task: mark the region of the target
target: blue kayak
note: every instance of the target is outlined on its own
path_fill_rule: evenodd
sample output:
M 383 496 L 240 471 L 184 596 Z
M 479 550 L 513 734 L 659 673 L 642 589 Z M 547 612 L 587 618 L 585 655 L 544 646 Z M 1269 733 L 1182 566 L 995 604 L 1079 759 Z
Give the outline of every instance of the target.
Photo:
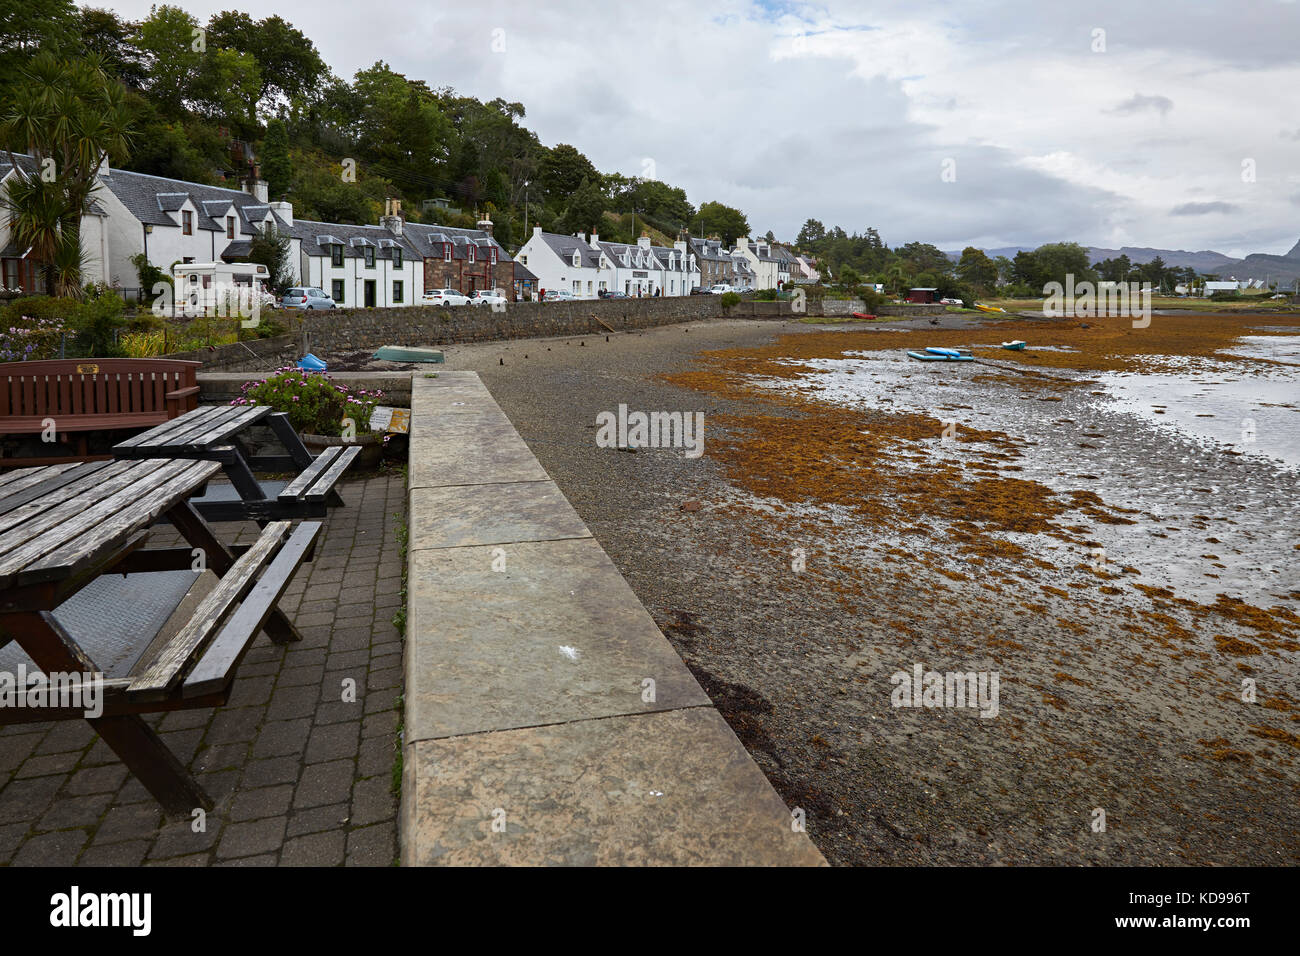
M 955 350 L 942 350 L 929 349 L 925 352 L 908 351 L 907 355 L 911 358 L 920 361 L 974 361 L 973 356 L 961 354 Z

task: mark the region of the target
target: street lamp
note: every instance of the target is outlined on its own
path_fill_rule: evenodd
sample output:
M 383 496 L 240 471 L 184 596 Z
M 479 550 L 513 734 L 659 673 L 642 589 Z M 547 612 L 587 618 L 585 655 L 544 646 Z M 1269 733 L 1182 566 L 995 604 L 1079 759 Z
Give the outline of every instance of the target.
M 524 184 L 525 186 L 525 228 L 524 241 L 527 241 L 529 236 L 528 229 L 528 188 L 530 184 L 530 181 L 526 179 Z

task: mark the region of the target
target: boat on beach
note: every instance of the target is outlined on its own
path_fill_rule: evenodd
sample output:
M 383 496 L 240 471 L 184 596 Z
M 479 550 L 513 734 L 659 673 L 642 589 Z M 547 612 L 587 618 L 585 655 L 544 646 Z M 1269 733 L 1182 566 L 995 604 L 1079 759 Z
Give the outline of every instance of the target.
M 908 351 L 907 355 L 914 360 L 923 361 L 974 361 L 973 357 L 968 350 L 961 350 L 953 348 L 927 347 L 924 352 Z
M 1023 351 L 1026 347 L 1027 342 L 1020 340 L 1013 340 L 1015 341 L 1001 343 L 1001 348 L 1008 350 Z

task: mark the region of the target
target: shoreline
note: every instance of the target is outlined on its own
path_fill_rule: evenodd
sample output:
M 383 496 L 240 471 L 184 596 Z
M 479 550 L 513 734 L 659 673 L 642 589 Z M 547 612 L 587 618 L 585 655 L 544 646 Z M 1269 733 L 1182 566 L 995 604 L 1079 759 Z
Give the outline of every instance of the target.
M 1056 516 L 1063 538 L 1034 529 L 995 533 L 909 521 L 897 527 L 863 522 L 859 502 L 798 502 L 737 487 L 729 452 L 761 418 L 798 445 L 841 414 L 806 396 L 791 405 L 725 389 L 680 387 L 701 371 L 701 352 L 789 351 L 829 327 L 725 319 L 616 335 L 448 347 L 446 367 L 476 370 L 787 803 L 806 810 L 810 835 L 831 862 L 846 864 L 978 864 L 1293 863 L 1300 860 L 1296 765 L 1295 633 L 1285 614 L 1261 620 L 1251 602 L 1194 600 L 1158 583 L 1151 562 L 1192 534 L 1204 539 L 1265 535 L 1251 547 L 1286 562 L 1281 542 L 1244 523 L 1237 501 L 1182 490 L 1237 485 L 1247 502 L 1266 502 L 1289 486 L 1246 462 L 1139 427 L 1120 429 L 1079 395 L 1019 397 L 1023 382 L 964 382 L 948 404 L 1046 408 L 1085 431 L 1113 436 L 1098 449 L 1056 454 L 1091 454 L 1175 491 L 1135 516 L 1084 496 Z M 704 457 L 595 447 L 596 414 L 622 403 L 632 408 L 702 410 L 709 433 Z M 1000 717 L 986 720 L 963 710 L 893 708 L 890 675 L 916 667 L 1001 673 Z M 1086 546 L 1099 528 L 1121 543 L 1140 531 L 1147 558 L 1097 574 Z M 983 451 L 977 481 L 1017 480 L 1010 434 L 1005 441 L 961 443 Z M 790 466 L 777 445 L 741 461 L 762 478 L 764 454 Z M 1203 545 L 1222 564 L 1244 563 L 1224 546 Z M 1257 704 L 1238 700 L 1245 678 L 1257 683 Z M 904 454 L 916 454 L 929 438 L 900 437 Z M 910 384 L 896 381 L 885 394 L 903 403 Z M 1097 808 L 1110 820 L 1105 834 L 1091 829 Z M 1281 533 L 1300 541 L 1283 507 Z M 806 555 L 804 571 L 791 569 L 796 548 Z M 1067 480 L 1086 493 L 1089 479 Z M 1110 543 L 1117 563 L 1126 546 Z

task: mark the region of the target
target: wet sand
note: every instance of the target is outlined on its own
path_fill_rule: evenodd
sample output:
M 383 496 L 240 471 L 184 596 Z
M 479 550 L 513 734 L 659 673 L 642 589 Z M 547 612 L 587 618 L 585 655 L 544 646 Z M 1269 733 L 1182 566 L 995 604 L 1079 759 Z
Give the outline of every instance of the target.
M 1071 370 L 1068 350 L 1020 360 L 1030 368 L 908 364 L 898 348 L 865 346 L 860 328 L 831 340 L 827 327 L 735 319 L 620 334 L 448 347 L 447 369 L 475 369 L 597 537 L 788 804 L 806 810 L 810 835 L 831 861 L 842 864 L 1295 864 L 1300 858 L 1298 651 L 1300 647 L 1300 521 L 1295 512 L 1297 473 L 1134 414 L 1095 380 L 1123 363 L 1095 360 Z M 596 416 L 623 403 L 633 410 L 703 411 L 708 435 L 704 456 L 691 460 L 678 450 L 597 448 Z M 976 707 L 895 707 L 895 673 L 928 670 L 999 675 L 997 717 L 980 717 Z M 921 335 L 971 337 L 974 322 L 951 319 Z M 1088 351 L 1075 333 L 1060 332 L 1061 348 Z M 1052 332 L 1034 327 L 1038 344 L 1051 345 Z M 1243 681 L 1253 681 L 1254 702 L 1243 701 Z

